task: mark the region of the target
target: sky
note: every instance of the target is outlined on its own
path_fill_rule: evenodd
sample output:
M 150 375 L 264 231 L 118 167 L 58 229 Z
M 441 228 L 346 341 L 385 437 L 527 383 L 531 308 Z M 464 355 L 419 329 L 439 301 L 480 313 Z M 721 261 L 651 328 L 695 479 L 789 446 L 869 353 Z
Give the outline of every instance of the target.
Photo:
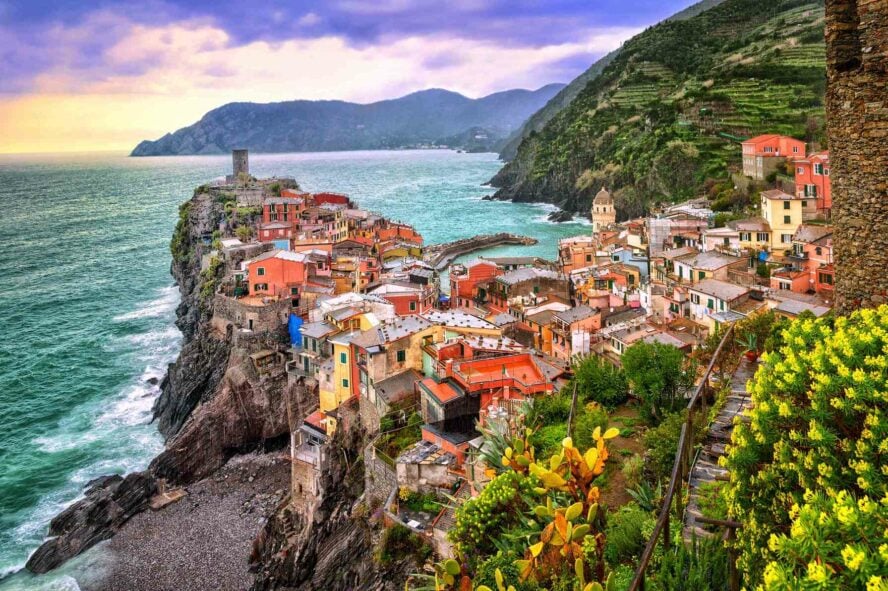
M 154 139 L 198 120 L 205 112 L 232 101 L 269 102 L 298 99 L 338 99 L 367 103 L 428 88 L 445 88 L 473 98 L 512 88 L 534 89 L 553 82 L 569 82 L 600 57 L 640 31 L 691 4 L 692 0 L 288 0 L 144 0 L 136 2 L 113 0 L 0 0 L 0 153 L 129 150 L 142 139 Z

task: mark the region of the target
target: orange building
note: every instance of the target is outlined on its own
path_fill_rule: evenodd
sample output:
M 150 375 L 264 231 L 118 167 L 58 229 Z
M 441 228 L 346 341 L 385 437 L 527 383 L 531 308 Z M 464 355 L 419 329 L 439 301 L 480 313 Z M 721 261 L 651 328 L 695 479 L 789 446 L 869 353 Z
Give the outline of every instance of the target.
M 778 164 L 788 159 L 804 158 L 806 142 L 786 136 L 775 134 L 766 134 L 751 138 L 741 143 L 742 149 L 743 174 L 757 180 L 764 180 L 770 173 L 775 171 Z
M 811 198 L 815 200 L 817 213 L 824 217 L 828 217 L 831 210 L 832 201 L 831 190 L 829 155 L 828 151 L 811 154 L 807 158 L 794 161 L 796 194 L 797 197 Z
M 247 270 L 247 278 L 249 286 L 249 296 L 255 296 L 298 297 L 308 278 L 308 270 L 309 258 L 307 254 L 280 250 L 271 250 L 245 263 Z
M 474 298 L 479 294 L 475 291 L 480 283 L 488 283 L 496 277 L 504 273 L 495 263 L 481 259 L 477 259 L 464 265 L 455 265 L 451 267 L 449 278 L 450 284 L 450 307 L 471 306 Z M 482 299 L 486 299 L 486 294 L 481 294 Z

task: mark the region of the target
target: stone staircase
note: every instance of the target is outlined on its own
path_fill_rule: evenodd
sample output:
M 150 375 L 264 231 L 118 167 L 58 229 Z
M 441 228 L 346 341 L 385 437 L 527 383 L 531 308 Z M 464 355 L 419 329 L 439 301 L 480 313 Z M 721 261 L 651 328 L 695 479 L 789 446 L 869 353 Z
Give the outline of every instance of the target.
M 744 357 L 732 376 L 730 384 L 730 392 L 724 405 L 710 427 L 699 454 L 691 470 L 689 478 L 689 499 L 685 514 L 683 536 L 688 541 L 694 535 L 701 537 L 713 535 L 697 519 L 702 516 L 699 501 L 699 489 L 705 483 L 729 480 L 727 470 L 718 464 L 719 458 L 725 454 L 726 446 L 730 441 L 735 419 L 742 416 L 745 410 L 751 407 L 752 403 L 746 388 L 747 381 L 753 377 L 758 367 L 758 361 L 751 362 Z

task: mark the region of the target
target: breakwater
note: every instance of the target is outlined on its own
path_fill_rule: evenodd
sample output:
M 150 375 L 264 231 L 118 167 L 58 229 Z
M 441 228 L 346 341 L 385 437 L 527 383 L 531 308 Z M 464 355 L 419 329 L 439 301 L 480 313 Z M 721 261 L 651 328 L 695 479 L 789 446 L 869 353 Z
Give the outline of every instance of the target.
M 425 261 L 437 270 L 442 270 L 458 257 L 476 251 L 502 245 L 523 245 L 528 246 L 537 244 L 538 240 L 531 237 L 507 233 L 499 233 L 488 235 L 478 235 L 473 237 L 440 244 L 431 245 L 425 248 Z

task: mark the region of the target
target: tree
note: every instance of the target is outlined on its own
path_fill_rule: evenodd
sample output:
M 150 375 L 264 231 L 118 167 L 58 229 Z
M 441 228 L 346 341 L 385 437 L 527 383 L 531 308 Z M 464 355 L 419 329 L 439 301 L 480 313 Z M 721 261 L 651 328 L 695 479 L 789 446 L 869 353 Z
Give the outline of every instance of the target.
M 237 238 L 243 241 L 249 240 L 252 235 L 252 229 L 248 226 L 239 226 L 235 231 Z
M 584 401 L 593 401 L 607 407 L 613 407 L 625 401 L 628 395 L 628 386 L 625 375 L 622 370 L 605 361 L 600 357 L 592 355 L 578 359 L 574 364 L 575 380 L 579 396 Z
M 623 369 L 634 394 L 644 402 L 643 413 L 650 422 L 657 424 L 669 413 L 679 409 L 685 402 L 686 396 L 693 385 L 695 376 L 695 364 L 674 346 L 657 343 L 638 342 L 627 349 L 622 357 Z

